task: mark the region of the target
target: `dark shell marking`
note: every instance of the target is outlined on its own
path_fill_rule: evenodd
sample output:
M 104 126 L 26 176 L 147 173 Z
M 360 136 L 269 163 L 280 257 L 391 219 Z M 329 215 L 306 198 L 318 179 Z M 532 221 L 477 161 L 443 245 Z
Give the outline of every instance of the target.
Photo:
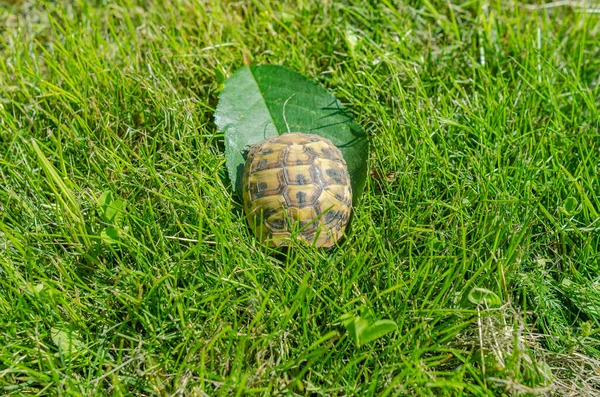
M 342 236 L 350 215 L 352 198 L 350 180 L 346 165 L 340 150 L 327 139 L 316 135 L 297 133 L 289 133 L 267 139 L 252 146 L 248 154 L 243 176 L 243 192 L 244 206 L 250 226 L 259 239 L 271 246 L 287 245 L 287 239 L 293 234 L 317 246 L 330 247 Z

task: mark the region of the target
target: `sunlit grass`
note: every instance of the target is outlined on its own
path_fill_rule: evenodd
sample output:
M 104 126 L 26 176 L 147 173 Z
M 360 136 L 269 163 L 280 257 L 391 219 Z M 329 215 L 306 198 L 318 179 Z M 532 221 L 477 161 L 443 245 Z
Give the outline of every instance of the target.
M 480 395 L 562 393 L 597 394 L 600 351 L 600 91 L 600 15 L 572 6 L 536 7 L 513 2 L 469 2 L 459 6 L 443 2 L 352 4 L 328 2 L 167 2 L 163 5 L 127 2 L 21 2 L 0 6 L 0 394 L 137 395 L 321 394 L 326 395 Z M 371 136 L 370 174 L 362 201 L 355 210 L 349 235 L 338 250 L 318 251 L 300 246 L 281 256 L 262 249 L 245 224 L 240 200 L 234 196 L 227 176 L 222 140 L 212 121 L 221 77 L 246 64 L 278 63 L 316 79 L 345 103 Z M 341 320 L 344 315 L 397 322 L 398 330 L 358 347 Z M 490 299 L 476 300 L 472 292 L 488 290 Z

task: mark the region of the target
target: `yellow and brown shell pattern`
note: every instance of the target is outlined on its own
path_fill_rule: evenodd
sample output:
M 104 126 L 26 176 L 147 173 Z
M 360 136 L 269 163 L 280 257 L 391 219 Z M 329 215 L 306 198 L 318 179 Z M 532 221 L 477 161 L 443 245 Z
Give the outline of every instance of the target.
M 252 146 L 248 153 L 243 176 L 243 195 L 244 207 L 250 227 L 260 240 L 273 247 L 287 245 L 292 232 L 304 240 L 319 247 L 332 247 L 342 235 L 350 217 L 352 202 L 352 192 L 347 167 L 341 152 L 330 140 L 317 135 L 300 133 L 288 133 L 264 140 Z

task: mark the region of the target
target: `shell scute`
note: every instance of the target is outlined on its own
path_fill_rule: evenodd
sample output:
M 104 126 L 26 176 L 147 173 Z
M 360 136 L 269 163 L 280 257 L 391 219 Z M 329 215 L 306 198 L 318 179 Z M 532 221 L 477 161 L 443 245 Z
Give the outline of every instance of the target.
M 345 164 L 335 161 L 327 159 L 319 158 L 315 160 L 315 165 L 318 166 L 323 175 L 322 176 L 323 180 L 325 181 L 326 185 L 349 185 L 349 176 Z
M 301 208 L 309 206 L 313 206 L 316 201 L 319 197 L 322 189 L 318 186 L 312 185 L 287 185 L 284 190 L 283 194 L 286 200 L 287 206 L 292 207 Z
M 298 166 L 284 167 L 284 172 L 286 183 L 292 185 L 304 185 L 313 184 L 314 180 L 313 175 L 311 171 L 312 167 L 309 165 L 302 165 Z
M 274 168 L 261 171 L 250 174 L 248 178 L 248 186 L 250 194 L 252 200 L 267 196 L 275 195 L 281 193 L 284 182 L 285 184 L 283 170 Z
M 287 167 L 288 166 L 295 166 L 306 165 L 311 164 L 315 156 L 303 150 L 301 146 L 298 148 L 299 145 L 293 145 L 286 154 L 285 159 L 282 165 Z
M 325 192 L 334 197 L 338 201 L 343 203 L 347 206 L 351 206 L 352 199 L 351 194 L 351 190 L 350 186 L 346 185 L 329 185 L 324 188 L 324 192 Z
M 252 165 L 250 169 L 250 174 L 270 169 L 280 168 L 282 157 L 282 153 L 274 148 L 273 147 L 273 151 L 265 154 L 264 150 L 255 157 L 257 160 Z

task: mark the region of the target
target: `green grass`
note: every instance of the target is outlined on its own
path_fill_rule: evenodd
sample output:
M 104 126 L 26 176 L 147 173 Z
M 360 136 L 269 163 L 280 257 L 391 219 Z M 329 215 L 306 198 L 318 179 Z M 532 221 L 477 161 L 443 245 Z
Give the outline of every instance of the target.
M 0 395 L 478 395 L 600 394 L 600 46 L 600 14 L 558 2 L 545 8 L 510 1 L 425 1 L 372 3 L 249 1 L 102 2 L 35 2 L 26 0 L 1 4 L 0 10 Z M 346 104 L 371 136 L 370 176 L 361 203 L 355 208 L 350 234 L 338 249 L 326 252 L 299 246 L 285 255 L 273 255 L 261 248 L 246 226 L 239 200 L 233 196 L 224 161 L 223 139 L 211 120 L 218 100 L 218 74 L 229 75 L 245 62 L 282 64 L 320 82 Z M 396 321 L 399 330 L 358 347 L 339 320 L 345 314 Z M 501 305 L 471 302 L 467 295 L 477 287 L 496 293 Z M 102 193 L 127 202 L 118 216 L 109 214 Z

